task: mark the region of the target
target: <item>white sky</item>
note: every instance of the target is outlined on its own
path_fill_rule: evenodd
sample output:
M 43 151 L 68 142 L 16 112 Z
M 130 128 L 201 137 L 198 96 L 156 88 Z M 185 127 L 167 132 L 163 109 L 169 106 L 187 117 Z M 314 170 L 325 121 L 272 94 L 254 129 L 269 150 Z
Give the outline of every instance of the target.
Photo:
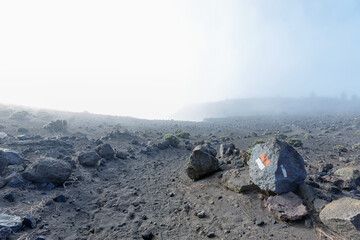
M 352 1 L 348 1 L 348 8 L 341 9 L 332 2 L 329 6 L 306 6 L 300 1 L 294 1 L 290 4 L 286 1 L 269 1 L 164 0 L 93 1 L 89 0 L 53 1 L 19 1 L 0 1 L 0 79 L 1 85 L 0 102 L 46 108 L 132 116 L 146 118 L 166 118 L 188 103 L 223 100 L 227 98 L 282 95 L 289 96 L 288 92 L 278 88 L 296 89 L 302 96 L 314 91 L 324 95 L 337 94 L 340 90 L 337 77 L 341 76 L 343 83 L 357 83 L 360 88 L 359 80 L 351 74 L 359 59 L 359 48 L 351 48 L 359 39 L 360 19 L 340 18 L 349 15 L 348 10 L 356 9 Z M 342 65 L 336 75 L 328 70 L 341 61 Z M 325 81 L 328 89 L 322 88 Z M 327 52 L 332 48 L 336 53 Z M 326 19 L 319 23 L 317 19 Z M 319 70 L 313 69 L 319 65 Z M 339 41 L 344 45 L 338 46 Z

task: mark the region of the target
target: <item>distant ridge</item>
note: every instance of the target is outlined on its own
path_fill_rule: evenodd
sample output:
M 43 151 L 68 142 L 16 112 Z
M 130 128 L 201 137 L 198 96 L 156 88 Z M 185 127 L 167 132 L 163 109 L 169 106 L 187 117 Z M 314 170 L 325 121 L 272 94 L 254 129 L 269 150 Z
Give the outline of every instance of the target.
M 218 118 L 240 116 L 278 115 L 318 114 L 339 114 L 360 113 L 360 100 L 357 98 L 348 99 L 342 98 L 318 97 L 298 98 L 284 98 L 279 97 L 275 98 L 260 98 L 238 99 L 234 99 L 215 102 L 210 102 L 206 103 L 189 105 L 183 108 L 174 114 L 173 118 L 177 120 L 186 120 L 201 121 L 207 118 Z

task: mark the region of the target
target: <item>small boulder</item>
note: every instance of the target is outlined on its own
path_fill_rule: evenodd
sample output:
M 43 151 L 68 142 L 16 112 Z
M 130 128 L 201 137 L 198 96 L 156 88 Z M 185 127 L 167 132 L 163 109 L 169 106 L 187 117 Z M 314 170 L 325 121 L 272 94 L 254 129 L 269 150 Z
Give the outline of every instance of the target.
M 17 231 L 21 229 L 22 227 L 22 221 L 20 217 L 19 216 L 4 214 L 0 214 L 0 228 L 5 227 L 9 228 L 13 231 Z
M 243 170 L 237 169 L 233 169 L 226 171 L 223 175 L 221 180 L 221 184 L 230 190 L 234 191 L 238 193 L 255 189 L 257 189 L 257 186 L 255 185 L 250 181 L 248 169 L 241 169 Z
M 83 165 L 84 166 L 94 166 L 98 165 L 99 161 L 101 158 L 99 154 L 96 151 L 92 150 L 91 151 L 80 153 L 78 156 L 78 160 L 79 164 Z
M 360 200 L 349 198 L 341 198 L 330 203 L 326 205 L 320 213 L 319 217 L 322 222 L 328 227 L 334 231 L 342 235 L 347 238 L 355 240 L 360 238 Z
M 271 139 L 264 143 L 256 144 L 252 151 L 250 159 L 248 163 L 249 164 L 250 180 L 256 184 L 261 190 L 273 192 L 279 194 L 296 190 L 297 186 L 303 183 L 307 175 L 304 164 L 304 160 L 296 150 L 286 142 L 283 142 L 276 139 Z
M 120 151 L 117 151 L 116 153 L 116 157 L 120 159 L 126 159 L 128 156 L 128 154 L 124 152 Z
M 275 215 L 275 217 L 283 221 L 293 221 L 298 220 L 302 218 L 308 214 L 308 212 L 305 205 L 303 205 L 302 200 L 297 195 L 292 192 L 289 192 L 284 194 L 275 196 L 270 196 L 266 202 L 266 206 L 269 211 Z
M 205 176 L 210 174 L 218 170 L 219 168 L 219 162 L 217 158 L 215 157 L 216 155 L 213 150 L 208 147 L 204 145 L 200 145 L 195 147 L 190 156 L 189 161 L 187 164 L 186 169 L 187 174 L 191 179 L 196 180 L 200 179 Z
M 29 181 L 40 183 L 48 183 L 50 182 L 54 184 L 63 184 L 70 177 L 72 170 L 70 164 L 61 160 L 49 158 L 45 158 L 40 160 L 36 163 L 32 165 L 22 174 L 23 178 Z
M 96 149 L 96 152 L 103 158 L 110 160 L 114 158 L 115 153 L 113 149 L 110 144 L 106 143 L 107 144 L 103 144 L 99 145 Z
M 5 227 L 0 227 L 0 239 L 3 240 L 9 239 L 7 238 L 11 235 L 12 231 L 11 228 Z
M 347 180 L 354 181 L 358 186 L 360 183 L 360 169 L 355 167 L 347 167 L 339 169 L 338 170 L 334 172 L 334 175 L 343 180 Z
M 13 150 L 7 149 L 0 149 L 0 158 L 3 158 L 7 160 L 8 164 L 13 165 L 19 165 L 23 163 L 24 159 L 21 153 L 18 152 Z

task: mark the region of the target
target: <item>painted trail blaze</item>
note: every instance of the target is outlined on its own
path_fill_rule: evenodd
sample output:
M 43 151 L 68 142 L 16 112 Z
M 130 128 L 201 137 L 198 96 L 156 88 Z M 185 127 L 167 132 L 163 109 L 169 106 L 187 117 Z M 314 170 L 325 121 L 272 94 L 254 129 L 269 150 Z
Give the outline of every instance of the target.
M 270 163 L 271 162 L 265 154 L 264 152 L 261 156 L 261 158 L 263 162 L 265 165 L 266 166 L 268 166 Z

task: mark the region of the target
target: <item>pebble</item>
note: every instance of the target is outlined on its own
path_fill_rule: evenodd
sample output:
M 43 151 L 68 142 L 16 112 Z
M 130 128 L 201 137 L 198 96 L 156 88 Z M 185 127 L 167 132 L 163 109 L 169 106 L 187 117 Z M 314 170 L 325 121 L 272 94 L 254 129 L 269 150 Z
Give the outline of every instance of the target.
M 202 211 L 198 211 L 196 215 L 198 216 L 196 217 L 203 218 L 206 216 L 204 211 L 200 210 Z
M 60 194 L 62 195 L 59 195 L 53 199 L 55 202 L 66 202 L 67 200 L 67 199 L 64 195 Z
M 153 239 L 154 236 L 152 232 L 150 231 L 148 231 L 142 235 L 142 238 L 145 240 L 149 240 Z
M 265 224 L 263 220 L 256 220 L 255 223 L 257 226 L 263 226 Z
M 213 231 L 209 230 L 207 233 L 207 237 L 210 238 L 211 238 L 215 237 L 215 233 Z

